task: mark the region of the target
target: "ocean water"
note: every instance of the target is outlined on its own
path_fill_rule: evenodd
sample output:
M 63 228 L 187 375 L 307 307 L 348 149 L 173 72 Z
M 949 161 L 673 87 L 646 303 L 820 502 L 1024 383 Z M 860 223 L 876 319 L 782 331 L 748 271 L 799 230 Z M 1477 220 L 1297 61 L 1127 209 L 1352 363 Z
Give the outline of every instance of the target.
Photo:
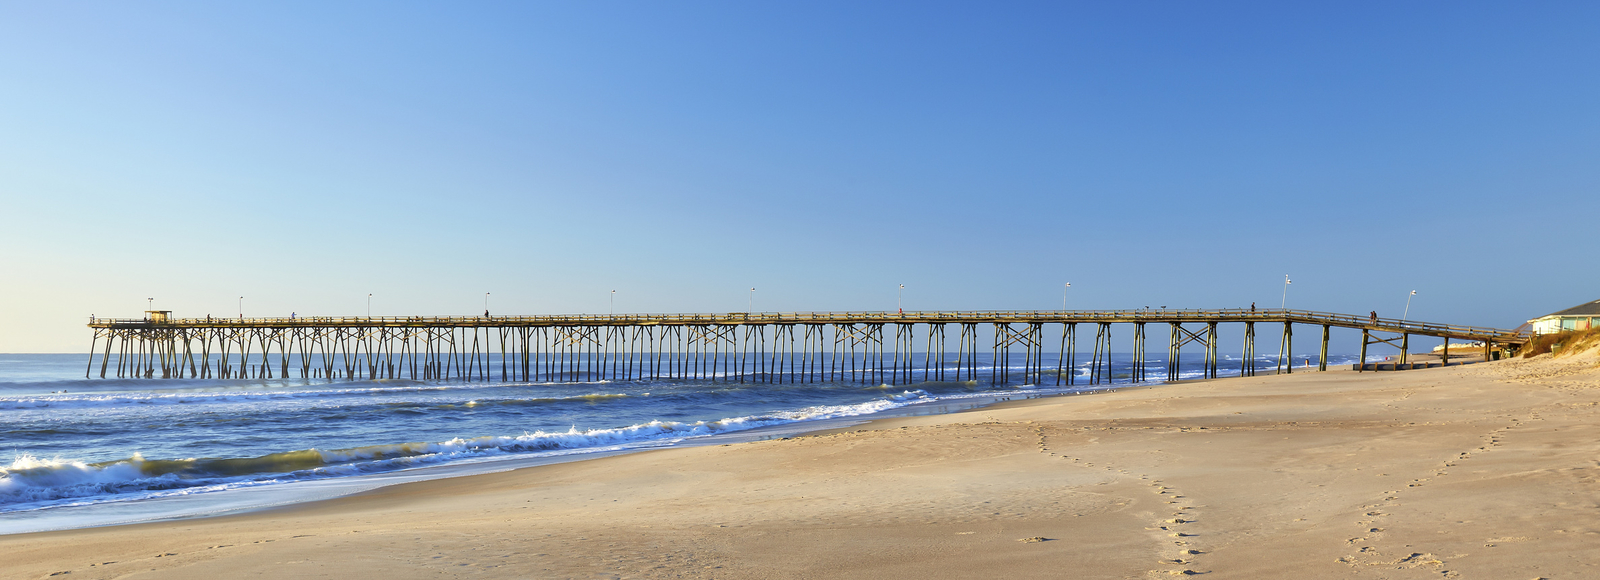
M 279 379 L 83 379 L 86 355 L 0 355 L 0 534 L 210 514 L 329 497 L 398 482 L 483 472 L 667 446 L 721 443 L 837 426 L 889 414 L 949 412 L 1010 398 L 1065 394 L 1128 385 L 1131 355 L 1112 356 L 1112 383 L 1089 386 L 1087 356 L 1063 366 L 1076 376 L 1077 386 L 1056 385 L 1056 361 L 1047 356 L 1044 375 L 1027 382 L 1017 363 L 1008 382 L 991 382 L 992 356 L 979 355 L 979 381 L 924 381 L 920 364 L 907 384 L 850 382 L 739 381 L 678 379 L 562 382 Z M 1165 378 L 1166 360 L 1153 354 L 1146 360 L 1145 375 L 1152 381 Z M 1181 378 L 1202 377 L 1200 354 L 1182 360 Z M 1239 375 L 1239 359 L 1223 356 L 1222 376 Z M 1257 371 L 1272 372 L 1274 359 L 1258 357 Z M 1330 357 L 1330 364 L 1350 364 L 1355 357 Z

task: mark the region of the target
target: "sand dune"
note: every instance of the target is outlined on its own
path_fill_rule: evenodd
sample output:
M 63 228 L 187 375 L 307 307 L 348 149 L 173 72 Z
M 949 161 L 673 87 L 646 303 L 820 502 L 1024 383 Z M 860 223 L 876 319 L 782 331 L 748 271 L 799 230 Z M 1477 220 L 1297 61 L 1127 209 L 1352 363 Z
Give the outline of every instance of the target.
M 1221 578 L 1600 578 L 1600 372 L 1592 355 L 1387 373 L 1332 372 L 1221 380 L 1007 403 L 961 414 L 884 420 L 842 432 L 727 446 L 678 449 L 387 488 L 358 496 L 259 513 L 200 520 L 0 537 L 4 578 L 403 578 L 1144 578 L 1206 573 Z

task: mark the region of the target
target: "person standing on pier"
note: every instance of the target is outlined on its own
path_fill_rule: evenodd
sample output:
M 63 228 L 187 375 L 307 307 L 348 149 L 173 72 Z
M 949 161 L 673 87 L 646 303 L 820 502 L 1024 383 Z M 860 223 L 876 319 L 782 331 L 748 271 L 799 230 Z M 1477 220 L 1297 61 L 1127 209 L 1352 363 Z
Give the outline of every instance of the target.
M 1370 318 L 1371 324 L 1377 324 L 1378 318 L 1377 314 L 1376 314 L 1375 310 L 1370 312 Z

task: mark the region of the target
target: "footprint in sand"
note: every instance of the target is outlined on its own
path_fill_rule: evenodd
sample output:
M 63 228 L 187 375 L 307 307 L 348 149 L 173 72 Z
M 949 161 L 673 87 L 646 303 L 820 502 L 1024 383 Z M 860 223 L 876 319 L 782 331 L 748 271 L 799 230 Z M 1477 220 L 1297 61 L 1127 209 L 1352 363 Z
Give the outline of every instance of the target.
M 1169 537 L 1174 538 L 1173 544 L 1179 547 L 1178 558 L 1160 561 L 1166 565 L 1193 566 L 1194 558 L 1202 552 L 1189 546 L 1196 534 L 1184 531 L 1196 523 L 1194 505 L 1182 505 L 1175 508 L 1177 511 L 1170 512 L 1171 517 L 1161 522 L 1154 528 L 1168 533 Z M 1161 480 L 1152 480 L 1149 484 L 1153 493 L 1175 499 L 1168 500 L 1168 504 L 1180 503 L 1175 498 L 1183 497 L 1175 487 L 1167 485 Z M 1190 568 L 1166 569 L 1150 570 L 1151 575 L 1192 575 L 1201 574 Z
M 1441 568 L 1446 564 L 1440 559 L 1425 553 L 1412 553 L 1402 558 L 1386 561 L 1378 559 L 1380 554 L 1373 546 L 1363 546 L 1357 553 L 1337 560 L 1355 566 L 1373 566 L 1378 565 L 1411 568 L 1426 566 Z M 1363 535 L 1348 539 L 1347 545 L 1367 543 L 1382 536 L 1386 528 L 1374 524 L 1389 514 L 1377 508 L 1381 505 L 1393 505 L 1401 495 L 1400 490 L 1385 491 L 1383 501 L 1379 504 L 1367 506 L 1368 511 L 1364 513 L 1365 518 L 1358 521 L 1359 525 L 1367 528 Z M 1486 452 L 1502 446 L 1504 434 L 1520 425 L 1520 420 L 1512 419 L 1509 425 L 1492 430 L 1482 438 L 1483 444 L 1474 451 Z M 1436 477 L 1448 476 L 1448 472 L 1444 468 L 1456 467 L 1462 462 L 1471 460 L 1476 456 L 1473 451 L 1459 452 L 1456 457 L 1441 462 L 1442 468 L 1435 473 Z M 1408 489 L 1422 487 L 1433 478 L 1416 478 L 1407 485 Z M 1439 570 L 1446 577 L 1454 577 L 1459 575 L 1452 571 Z M 1488 545 L 1493 545 L 1496 539 L 1490 539 Z
M 1173 516 L 1151 528 L 1167 532 L 1175 539 L 1173 543 L 1180 547 L 1179 558 L 1161 561 L 1163 564 L 1191 566 L 1193 557 L 1203 552 L 1189 547 L 1190 539 L 1197 537 L 1197 534 L 1177 531 L 1176 527 L 1186 527 L 1195 523 L 1195 514 L 1193 505 L 1182 505 L 1169 514 Z M 1055 454 L 1051 451 L 1049 437 L 1042 428 L 1034 428 L 1034 433 L 1038 438 L 1038 447 L 1040 452 L 1063 459 L 1070 459 L 1074 464 L 1086 467 L 1099 467 L 1107 471 L 1130 477 L 1136 477 L 1149 485 L 1153 494 L 1165 496 L 1167 504 L 1176 504 L 1185 497 L 1179 490 L 1167 485 L 1161 480 L 1152 479 L 1148 474 L 1139 474 L 1112 466 L 1099 466 L 1092 462 L 1085 461 L 1081 458 Z M 1189 568 L 1172 569 L 1150 570 L 1151 575 L 1194 575 L 1202 573 Z M 1048 538 L 1038 537 L 1017 540 L 1025 543 L 1047 541 Z

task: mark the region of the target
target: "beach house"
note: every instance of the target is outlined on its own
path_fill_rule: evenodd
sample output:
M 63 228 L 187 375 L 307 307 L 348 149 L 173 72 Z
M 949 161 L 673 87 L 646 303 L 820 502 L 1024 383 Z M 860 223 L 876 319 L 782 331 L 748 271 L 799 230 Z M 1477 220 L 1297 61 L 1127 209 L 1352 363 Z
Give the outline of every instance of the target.
M 1547 334 L 1565 331 L 1578 330 L 1586 330 L 1593 327 L 1596 319 L 1600 317 L 1600 300 L 1596 300 L 1553 313 L 1528 321 L 1534 334 Z

